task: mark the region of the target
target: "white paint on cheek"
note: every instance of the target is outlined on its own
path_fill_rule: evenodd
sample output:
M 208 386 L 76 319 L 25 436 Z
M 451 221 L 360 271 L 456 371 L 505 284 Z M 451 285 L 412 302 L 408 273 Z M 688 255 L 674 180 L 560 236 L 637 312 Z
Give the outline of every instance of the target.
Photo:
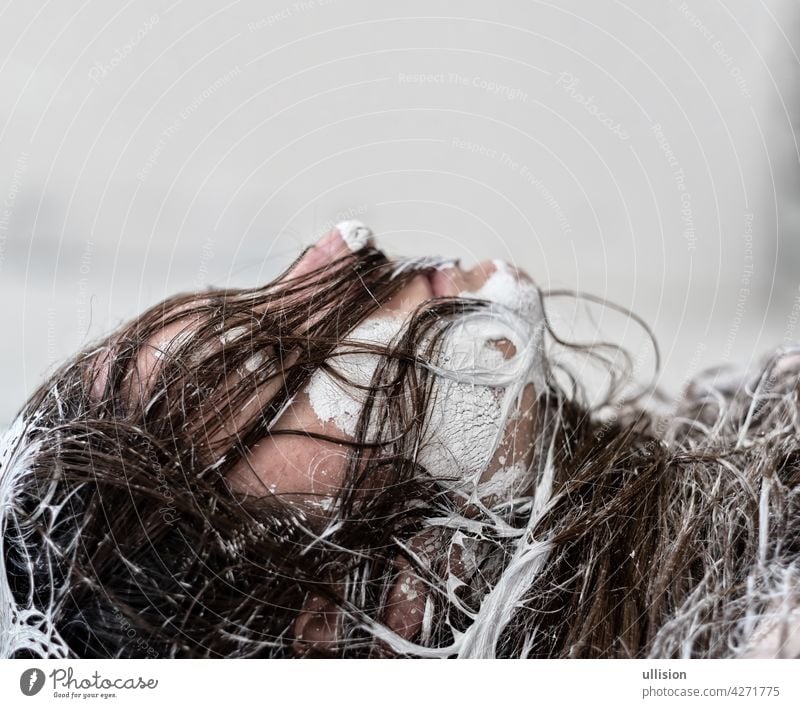
M 459 297 L 483 299 L 491 303 L 488 310 L 466 315 L 452 327 L 445 342 L 441 366 L 435 370 L 439 375 L 430 420 L 430 439 L 422 449 L 420 460 L 434 477 L 455 481 L 455 486 L 484 492 L 478 486 L 479 480 L 497 450 L 509 421 L 519 408 L 523 391 L 531 382 L 536 390 L 544 390 L 543 323 L 538 290 L 531 282 L 519 279 L 504 262 L 497 261 L 495 270 L 479 290 L 461 293 Z M 489 491 L 498 494 L 521 473 L 511 464 L 509 473 L 501 476 Z M 516 350 L 507 360 L 492 342 L 507 339 Z
M 338 223 L 335 228 L 338 230 L 349 249 L 354 253 L 360 250 L 366 246 L 372 234 L 371 230 L 363 223 L 357 220 L 349 220 Z
M 459 487 L 463 481 L 477 479 L 489 463 L 500 439 L 505 422 L 502 387 L 476 384 L 475 375 L 480 371 L 484 376 L 503 367 L 506 362 L 501 352 L 491 346 L 484 327 L 477 322 L 467 320 L 454 326 L 449 332 L 443 348 L 440 375 L 435 386 L 428 427 L 428 438 L 420 450 L 419 459 L 432 476 L 445 480 L 453 480 Z
M 442 340 L 438 362 L 429 368 L 436 377 L 426 433 L 418 452 L 418 459 L 431 475 L 443 481 L 452 481 L 460 488 L 467 484 L 474 490 L 500 444 L 507 424 L 518 409 L 524 387 L 531 383 L 540 391 L 544 380 L 541 344 L 543 324 L 537 287 L 530 282 L 518 279 L 503 262 L 497 262 L 495 271 L 478 291 L 462 293 L 463 297 L 486 300 L 492 303 L 488 309 L 466 315 L 452 325 Z M 313 375 L 306 390 L 312 408 L 321 422 L 332 422 L 343 434 L 354 437 L 365 399 L 365 392 L 356 387 L 370 385 L 381 355 L 354 351 L 346 342 L 327 363 L 345 380 L 320 370 Z M 354 330 L 347 340 L 352 343 L 365 342 L 386 347 L 404 327 L 403 319 L 368 319 Z M 489 490 L 497 494 L 518 477 L 520 471 L 512 464 Z M 513 344 L 515 354 L 507 359 L 494 343 L 502 338 Z
M 346 380 L 356 386 L 350 385 L 320 369 L 312 376 L 306 390 L 311 405 L 318 419 L 323 423 L 333 422 L 340 431 L 346 435 L 354 437 L 358 420 L 365 401 L 365 392 L 358 389 L 357 386 L 369 386 L 380 359 L 379 354 L 351 351 L 358 348 L 358 342 L 384 346 L 399 333 L 403 325 L 403 320 L 396 318 L 366 320 L 354 330 L 348 338 L 352 346 L 345 345 L 337 350 L 337 354 L 329 360 L 328 364 Z

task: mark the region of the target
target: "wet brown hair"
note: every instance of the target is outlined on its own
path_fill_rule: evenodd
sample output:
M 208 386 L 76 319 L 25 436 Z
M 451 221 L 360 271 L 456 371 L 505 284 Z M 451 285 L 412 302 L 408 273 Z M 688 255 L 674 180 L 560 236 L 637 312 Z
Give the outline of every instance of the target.
M 344 489 L 323 521 L 309 514 L 308 499 L 282 494 L 242 495 L 226 479 L 316 370 L 326 369 L 346 334 L 408 283 L 415 270 L 401 271 L 378 250 L 369 247 L 310 276 L 255 288 L 180 295 L 159 304 L 64 364 L 30 397 L 7 440 L 0 473 L 3 508 L 3 560 L 12 606 L 3 622 L 9 656 L 153 657 L 282 657 L 296 654 L 290 628 L 310 592 L 324 595 L 341 610 L 341 628 L 326 656 L 664 657 L 742 655 L 775 625 L 776 608 L 788 592 L 796 608 L 800 536 L 797 375 L 779 369 L 783 354 L 774 356 L 740 386 L 727 390 L 701 378 L 666 419 L 609 395 L 597 410 L 587 408 L 577 377 L 566 387 L 553 357 L 547 357 L 547 385 L 537 393 L 537 434 L 530 493 L 496 506 L 474 504 L 466 508 L 416 461 L 432 392 L 437 342 L 457 318 L 484 306 L 475 300 L 436 299 L 420 307 L 392 348 L 366 347 L 382 355 L 350 451 Z M 425 621 L 412 639 L 396 636 L 383 624 L 399 556 L 414 569 L 427 591 Z M 169 342 L 148 380 L 138 376 L 137 359 L 164 327 L 189 320 L 192 331 Z M 281 383 L 234 432 L 228 425 L 261 387 Z M 220 333 L 237 327 L 247 334 L 220 344 Z M 267 358 L 251 371 L 244 365 L 256 351 Z M 366 439 L 369 420 L 380 420 L 377 438 Z

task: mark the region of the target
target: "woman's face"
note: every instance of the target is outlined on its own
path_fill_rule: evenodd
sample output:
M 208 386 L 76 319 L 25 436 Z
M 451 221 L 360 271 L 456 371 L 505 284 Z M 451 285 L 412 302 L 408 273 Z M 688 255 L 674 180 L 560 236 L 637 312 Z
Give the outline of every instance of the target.
M 252 446 L 226 477 L 235 491 L 260 496 L 267 494 L 295 495 L 298 500 L 317 499 L 322 507 L 340 491 L 357 418 L 363 403 L 358 392 L 327 373 L 318 371 L 271 425 L 269 434 Z M 488 386 L 477 386 L 470 382 L 441 389 L 434 403 L 433 430 L 420 458 L 434 477 L 471 476 L 483 495 L 492 498 L 519 490 L 518 478 L 530 459 L 533 436 L 534 389 L 530 383 L 519 389 L 508 415 L 508 404 Z M 414 313 L 434 298 L 470 297 L 490 300 L 518 311 L 523 317 L 534 318 L 538 303 L 537 290 L 527 275 L 500 261 L 484 262 L 465 272 L 455 262 L 438 259 L 435 266 L 423 269 L 351 332 L 342 332 L 342 338 L 384 346 L 401 331 Z M 272 289 L 279 293 L 283 284 L 324 277 L 327 265 L 353 257 L 366 245 L 374 245 L 370 231 L 359 222 L 343 222 L 319 240 Z M 497 368 L 521 358 L 519 349 L 528 347 L 485 318 L 460 331 L 458 344 L 445 353 L 462 367 Z M 141 348 L 137 361 L 138 381 L 153 383 L 158 361 L 173 343 L 190 334 L 196 322 L 187 317 L 164 327 Z M 279 377 L 257 387 L 245 405 L 224 417 L 218 438 L 235 434 L 281 390 L 282 382 Z M 342 374 L 368 387 L 379 355 L 334 356 L 332 364 Z M 248 334 L 236 326 L 220 333 L 221 345 Z M 106 367 L 101 365 L 92 389 L 98 399 L 105 386 Z M 309 325 L 316 319 L 336 317 L 336 312 L 309 310 Z M 256 351 L 243 368 L 253 371 L 264 358 Z M 238 371 L 227 378 L 231 385 L 246 372 Z M 342 442 L 325 441 L 313 435 L 329 437 Z
M 348 446 L 309 436 L 280 435 L 280 431 L 301 431 L 353 442 L 355 423 L 362 405 L 358 393 L 322 372 L 318 372 L 286 409 L 271 428 L 272 434 L 253 446 L 246 458 L 230 472 L 229 479 L 236 490 L 262 495 L 265 488 L 274 493 L 321 499 L 320 506 L 326 506 L 325 499 L 336 497 L 342 483 L 348 456 Z M 347 338 L 385 346 L 418 309 L 433 298 L 493 296 L 486 289 L 487 284 L 502 287 L 501 281 L 514 281 L 528 300 L 534 297 L 532 284 L 527 275 L 500 262 L 483 262 L 466 272 L 452 261 L 419 273 L 352 332 Z M 470 471 L 479 473 L 480 488 L 489 497 L 505 485 L 507 494 L 509 479 L 492 481 L 495 476 L 508 478 L 529 463 L 532 449 L 534 392 L 531 384 L 524 388 L 515 411 L 499 436 L 500 442 L 488 460 L 478 455 L 477 468 L 474 460 Z M 313 272 L 323 272 L 326 265 L 354 253 L 373 239 L 367 230 L 357 222 L 345 222 L 327 234 L 301 258 L 289 274 L 288 278 L 302 278 Z M 487 414 L 477 406 L 476 386 L 470 386 L 465 404 L 469 410 L 448 411 L 446 400 L 440 403 L 448 420 L 439 420 L 438 425 L 445 429 L 451 422 L 462 428 L 451 437 L 469 435 L 465 440 L 440 440 L 438 460 L 442 458 L 442 448 L 449 457 L 455 444 L 481 445 L 475 436 L 474 421 Z M 368 386 L 378 356 L 353 355 L 336 359 L 334 363 L 345 374 Z M 496 359 L 511 360 L 517 353 L 515 345 L 499 333 L 493 339 L 490 332 L 485 332 Z M 496 433 L 490 421 L 476 426 L 486 435 Z M 266 390 L 253 403 L 273 395 L 275 390 Z M 460 395 L 459 391 L 450 389 L 446 396 Z M 321 318 L 333 313 L 319 313 Z

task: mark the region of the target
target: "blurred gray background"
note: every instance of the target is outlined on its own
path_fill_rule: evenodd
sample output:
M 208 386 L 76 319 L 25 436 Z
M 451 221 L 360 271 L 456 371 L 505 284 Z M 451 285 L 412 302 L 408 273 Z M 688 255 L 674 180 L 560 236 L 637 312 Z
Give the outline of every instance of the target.
M 52 3 L 10 0 L 0 14 L 0 149 L 1 427 L 60 359 L 170 293 L 216 285 L 251 285 L 266 281 L 333 223 L 349 216 L 367 221 L 390 254 L 445 253 L 473 261 L 496 257 L 516 262 L 547 287 L 576 289 L 602 296 L 635 311 L 653 326 L 665 355 L 661 382 L 674 392 L 697 370 L 718 363 L 745 365 L 762 351 L 800 338 L 800 170 L 798 158 L 800 11 L 790 0 L 667 1 L 566 0 L 560 3 L 411 0 L 391 5 L 363 0 L 110 2 Z M 626 329 L 602 312 L 590 315 L 594 326 Z M 557 320 L 569 330 L 573 321 L 568 313 Z

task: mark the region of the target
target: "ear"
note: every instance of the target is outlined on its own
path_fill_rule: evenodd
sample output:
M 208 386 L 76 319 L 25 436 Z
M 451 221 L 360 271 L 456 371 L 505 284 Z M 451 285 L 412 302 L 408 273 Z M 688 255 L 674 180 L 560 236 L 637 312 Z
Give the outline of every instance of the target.
M 293 651 L 297 657 L 335 657 L 341 629 L 342 611 L 331 599 L 320 594 L 312 593 L 307 597 L 299 614 L 293 624 Z M 386 626 L 403 639 L 412 640 L 418 635 L 423 625 L 427 595 L 424 583 L 404 556 L 396 556 L 393 567 L 398 571 L 388 595 L 383 621 Z M 392 655 L 385 646 L 373 653 L 377 657 Z
M 397 577 L 389 593 L 387 600 L 387 608 L 383 619 L 387 627 L 404 639 L 411 640 L 419 634 L 423 624 L 427 594 L 424 582 L 417 574 L 407 559 L 401 555 L 396 557 L 394 564 L 398 571 Z
M 333 657 L 336 651 L 337 631 L 341 623 L 341 611 L 330 598 L 312 592 L 306 599 L 298 616 L 294 621 L 292 630 L 294 638 L 292 649 L 297 657 Z
M 405 556 L 398 555 L 394 560 L 394 567 L 398 571 L 387 598 L 383 622 L 390 630 L 400 637 L 409 641 L 415 640 L 423 629 L 428 592 L 424 583 Z M 372 649 L 370 658 L 393 658 L 397 655 L 386 642 L 380 641 Z

